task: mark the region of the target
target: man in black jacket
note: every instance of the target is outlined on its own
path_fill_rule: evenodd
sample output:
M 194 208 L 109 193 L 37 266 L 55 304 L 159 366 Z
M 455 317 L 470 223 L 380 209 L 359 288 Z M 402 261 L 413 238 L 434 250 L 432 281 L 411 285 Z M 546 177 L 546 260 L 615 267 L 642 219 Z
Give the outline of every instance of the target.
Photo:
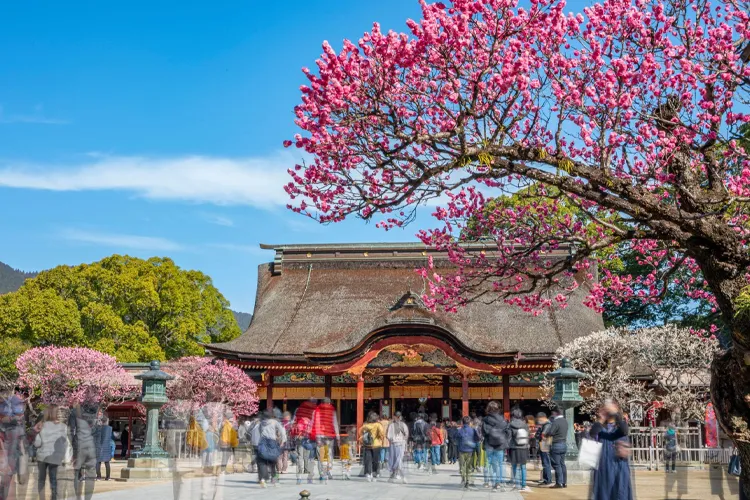
M 552 488 L 562 488 L 567 487 L 567 471 L 565 461 L 565 456 L 567 449 L 567 443 L 568 423 L 559 408 L 554 408 L 551 412 L 552 420 L 550 425 L 546 432 L 542 433 L 544 437 L 551 438 L 550 455 L 552 466 L 555 472 L 555 484 Z
M 539 453 L 543 471 L 541 485 L 548 485 L 552 484 L 551 473 L 550 448 L 550 439 L 544 435 L 548 433 L 551 425 L 545 412 L 539 412 L 536 417 L 537 428 L 535 436 L 539 445 Z
M 483 445 L 486 453 L 486 466 L 484 470 L 484 487 L 496 489 L 500 488 L 503 482 L 504 462 L 504 457 L 505 451 L 508 447 L 511 436 L 511 431 L 509 426 L 502 414 L 498 403 L 492 400 L 487 407 L 487 413 L 482 422 Z

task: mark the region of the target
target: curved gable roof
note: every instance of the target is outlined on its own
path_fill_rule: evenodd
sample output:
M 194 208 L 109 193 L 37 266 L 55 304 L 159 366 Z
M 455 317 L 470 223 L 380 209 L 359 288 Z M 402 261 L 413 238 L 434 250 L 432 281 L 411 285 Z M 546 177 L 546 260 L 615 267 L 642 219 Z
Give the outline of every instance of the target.
M 408 325 L 414 331 L 420 324 L 433 325 L 448 332 L 459 343 L 474 351 L 498 356 L 519 352 L 532 355 L 549 355 L 566 342 L 603 328 L 602 316 L 582 305 L 585 292 L 582 287 L 571 297 L 567 309 L 550 311 L 535 317 L 516 307 L 501 303 L 489 304 L 474 302 L 453 314 L 400 304 L 407 297 L 420 297 L 426 285 L 415 269 L 426 264 L 428 252 L 422 244 L 352 245 L 303 245 L 276 247 L 275 263 L 258 266 L 258 289 L 252 322 L 243 335 L 229 342 L 209 345 L 208 349 L 220 356 L 266 359 L 305 358 L 305 353 L 316 354 L 345 352 L 361 344 L 372 331 L 396 325 Z

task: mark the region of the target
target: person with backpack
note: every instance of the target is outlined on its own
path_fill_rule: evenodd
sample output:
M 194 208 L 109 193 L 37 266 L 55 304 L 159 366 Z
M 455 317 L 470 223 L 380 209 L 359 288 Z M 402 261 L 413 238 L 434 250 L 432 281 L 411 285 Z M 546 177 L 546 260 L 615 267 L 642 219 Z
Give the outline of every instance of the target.
M 429 429 L 430 435 L 430 455 L 432 474 L 438 474 L 437 465 L 441 463 L 441 450 L 444 440 L 442 431 L 437 421 L 437 414 L 432 414 L 430 418 L 430 425 Z
M 676 459 L 679 451 L 677 431 L 675 426 L 670 422 L 664 434 L 664 446 L 665 468 L 665 473 L 676 473 Z M 671 471 L 670 468 L 670 461 L 671 463 Z
M 548 434 L 549 428 L 551 424 L 548 419 L 547 415 L 543 412 L 539 412 L 537 415 L 537 420 L 536 437 L 539 448 L 539 455 L 542 466 L 542 473 L 541 484 L 546 486 L 552 484 L 552 479 L 550 453 L 550 449 L 551 439 L 544 434 Z
M 402 416 L 401 412 L 396 412 L 393 419 L 386 432 L 390 444 L 389 451 L 389 462 L 391 475 L 389 479 L 390 483 L 400 477 L 403 483 L 406 483 L 406 479 L 403 473 L 402 463 L 405 447 L 409 437 L 409 433 L 407 425 L 402 420 Z
M 499 404 L 495 401 L 491 401 L 488 405 L 486 410 L 487 414 L 483 419 L 482 428 L 482 433 L 484 437 L 483 444 L 485 451 L 487 464 L 484 470 L 484 487 L 498 490 L 504 482 L 504 461 L 505 451 L 508 447 L 511 436 L 510 428 L 500 410 Z
M 268 481 L 277 487 L 276 474 L 276 465 L 286 441 L 286 433 L 283 426 L 275 418 L 272 410 L 265 410 L 261 415 L 261 419 L 259 424 L 254 431 L 258 434 L 258 460 L 259 482 L 261 488 L 265 488 Z
M 567 451 L 567 436 L 569 424 L 563 415 L 563 413 L 558 407 L 551 410 L 552 420 L 545 434 L 543 432 L 543 437 L 551 438 L 550 449 L 550 460 L 555 473 L 555 484 L 552 488 L 563 488 L 567 487 L 567 468 L 565 462 L 565 455 Z
M 479 443 L 479 435 L 476 429 L 471 426 L 471 419 L 468 415 L 463 417 L 462 422 L 462 426 L 458 431 L 458 437 L 459 465 L 462 481 L 463 489 L 474 489 L 474 484 L 472 474 L 472 458 L 475 450 Z
M 307 472 L 307 483 L 312 484 L 313 480 L 317 448 L 315 441 L 311 440 L 309 436 L 311 427 L 309 418 L 297 415 L 292 422 L 288 436 L 288 440 L 292 444 L 297 455 L 296 470 L 296 481 L 298 485 L 302 483 L 303 477 Z
M 511 430 L 510 452 L 512 469 L 512 475 L 515 487 L 522 492 L 532 492 L 526 483 L 527 464 L 529 457 L 529 440 L 530 436 L 529 429 L 521 409 L 516 407 L 512 410 L 510 426 Z
M 410 433 L 410 437 L 412 445 L 413 454 L 413 458 L 418 470 L 422 469 L 427 470 L 426 465 L 427 461 L 425 445 L 429 442 L 428 425 L 424 419 L 424 415 L 420 413 L 416 417 L 412 424 L 412 429 Z
M 239 444 L 239 440 L 238 433 L 234 426 L 234 414 L 230 411 L 225 412 L 223 421 L 221 427 L 219 443 L 219 447 L 221 451 L 221 472 L 226 473 L 229 460 L 234 454 L 235 450 Z
M 365 474 L 368 482 L 376 481 L 379 471 L 379 464 L 380 450 L 384 436 L 381 426 L 379 422 L 377 413 L 371 412 L 368 416 L 367 423 L 363 425 L 360 431 L 360 442 L 363 446 Z

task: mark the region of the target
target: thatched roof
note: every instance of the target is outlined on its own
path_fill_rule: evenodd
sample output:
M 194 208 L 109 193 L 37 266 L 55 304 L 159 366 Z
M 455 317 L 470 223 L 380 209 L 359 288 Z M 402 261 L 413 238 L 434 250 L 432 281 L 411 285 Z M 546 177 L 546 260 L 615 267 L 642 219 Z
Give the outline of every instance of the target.
M 276 251 L 275 262 L 259 266 L 257 294 L 252 322 L 243 335 L 229 342 L 209 345 L 208 349 L 218 356 L 250 359 L 291 360 L 345 352 L 356 348 L 371 332 L 401 325 L 418 332 L 421 324 L 446 331 L 459 347 L 475 352 L 499 356 L 520 353 L 534 357 L 550 355 L 564 343 L 603 328 L 602 316 L 581 304 L 588 287 L 585 283 L 574 295 L 565 310 L 550 311 L 536 317 L 517 308 L 500 302 L 492 304 L 472 303 L 455 313 L 432 312 L 422 307 L 413 307 L 426 287 L 423 280 L 414 270 L 425 265 L 429 254 L 439 260 L 441 255 L 430 252 L 421 244 L 381 244 L 260 246 Z M 556 259 L 568 256 L 566 252 L 549 256 Z

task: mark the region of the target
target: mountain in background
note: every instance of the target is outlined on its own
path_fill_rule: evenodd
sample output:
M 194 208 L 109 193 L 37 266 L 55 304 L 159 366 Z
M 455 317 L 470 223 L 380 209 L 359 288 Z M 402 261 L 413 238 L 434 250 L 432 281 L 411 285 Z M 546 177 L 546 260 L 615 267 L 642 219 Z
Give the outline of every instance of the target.
M 22 285 L 26 279 L 34 277 L 38 273 L 29 273 L 14 269 L 0 261 L 0 294 L 16 291 Z
M 232 311 L 237 322 L 243 334 L 247 329 L 252 319 L 252 314 L 243 312 Z
M 13 292 L 19 289 L 26 279 L 35 277 L 38 273 L 32 272 L 25 272 L 12 268 L 4 263 L 0 262 L 0 294 Z M 234 316 L 242 332 L 246 330 L 252 318 L 252 314 L 243 312 L 233 311 Z

